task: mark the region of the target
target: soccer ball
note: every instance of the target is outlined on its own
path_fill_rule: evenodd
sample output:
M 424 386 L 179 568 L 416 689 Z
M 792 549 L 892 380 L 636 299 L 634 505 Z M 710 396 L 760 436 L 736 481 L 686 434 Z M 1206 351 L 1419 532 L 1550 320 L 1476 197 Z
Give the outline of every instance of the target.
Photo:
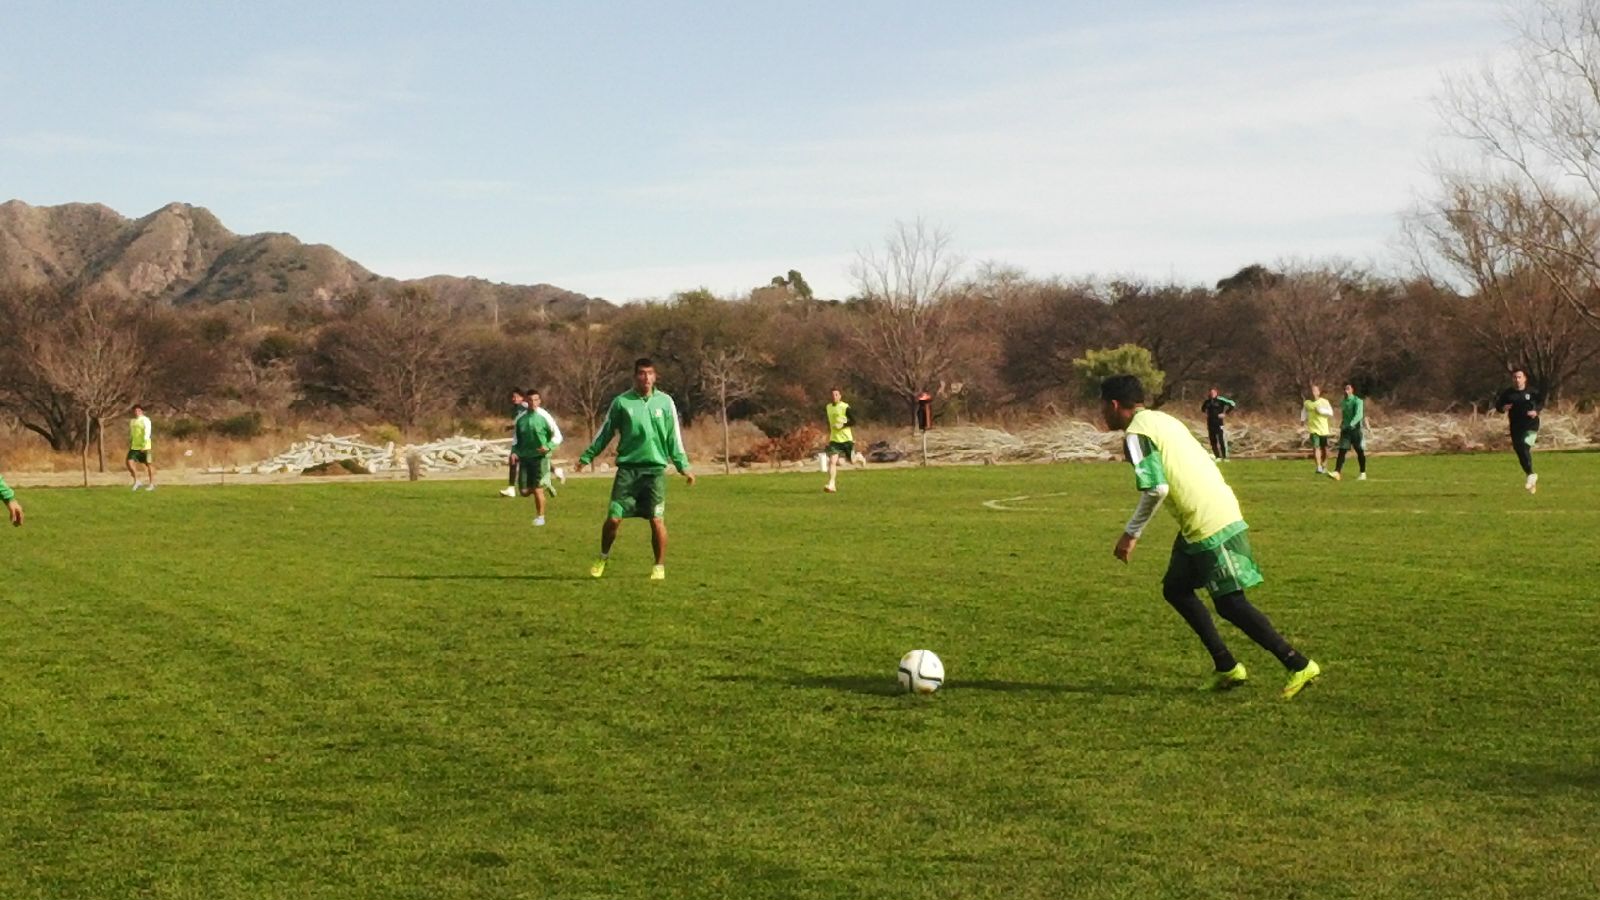
M 903 690 L 920 694 L 930 694 L 938 690 L 945 678 L 944 666 L 938 656 L 930 650 L 912 650 L 904 655 L 900 661 L 898 669 L 898 681 Z

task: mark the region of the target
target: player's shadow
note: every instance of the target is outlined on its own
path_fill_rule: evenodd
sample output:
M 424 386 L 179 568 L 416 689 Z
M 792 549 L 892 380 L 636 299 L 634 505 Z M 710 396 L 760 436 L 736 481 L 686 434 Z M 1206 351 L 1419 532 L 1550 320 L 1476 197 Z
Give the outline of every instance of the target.
M 950 692 L 961 692 L 971 690 L 1010 693 L 1028 693 L 1087 694 L 1109 696 L 1122 696 L 1148 693 L 1150 689 L 1111 684 L 1079 685 L 987 679 L 962 680 L 947 684 L 942 690 Z M 869 675 L 818 675 L 796 676 L 785 679 L 782 682 L 797 688 L 824 689 L 871 696 L 896 696 L 904 693 L 893 674 Z M 711 675 L 709 680 L 727 682 L 752 682 L 771 683 L 771 679 L 744 675 Z
M 379 574 L 371 577 L 381 580 L 438 581 L 484 580 L 501 581 L 587 581 L 592 579 L 582 575 L 532 574 Z

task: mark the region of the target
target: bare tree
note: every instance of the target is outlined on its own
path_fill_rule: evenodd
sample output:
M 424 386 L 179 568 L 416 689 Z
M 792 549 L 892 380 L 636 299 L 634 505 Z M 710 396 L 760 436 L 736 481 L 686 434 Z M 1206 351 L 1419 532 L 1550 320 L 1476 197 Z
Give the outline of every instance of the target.
M 619 352 L 610 342 L 602 327 L 579 321 L 569 330 L 559 335 L 553 342 L 553 352 L 548 368 L 551 383 L 561 397 L 560 402 L 576 412 L 592 436 L 598 428 L 599 420 L 626 374 L 624 362 Z
M 1372 329 L 1362 310 L 1359 276 L 1345 265 L 1288 271 L 1256 294 L 1255 301 L 1261 330 L 1268 343 L 1263 361 L 1273 368 L 1279 390 L 1297 394 L 1312 382 L 1349 378 L 1373 340 Z
M 127 316 L 119 316 L 108 298 L 80 294 L 59 324 L 59 330 L 40 346 L 36 362 L 45 379 L 70 397 L 83 417 L 85 436 L 93 430 L 99 437 L 99 471 L 105 472 L 103 420 L 128 404 L 143 367 L 141 349 L 134 322 Z M 85 439 L 82 449 L 83 482 L 87 485 L 88 443 Z
M 24 428 L 42 436 L 55 451 L 78 449 L 87 438 L 83 418 L 72 396 L 45 375 L 39 364 L 40 358 L 59 333 L 61 312 L 69 302 L 65 292 L 53 287 L 29 287 L 10 285 L 0 288 L 0 320 L 5 320 L 9 334 L 6 351 L 0 354 L 0 410 L 12 417 Z
M 1447 197 L 1466 184 L 1485 194 L 1459 208 L 1472 214 L 1491 213 L 1472 228 L 1492 232 L 1496 242 L 1514 250 L 1590 325 L 1600 329 L 1600 244 L 1595 241 L 1594 220 L 1600 205 L 1600 3 L 1595 0 L 1532 0 L 1522 14 L 1509 63 L 1450 81 L 1438 105 L 1450 130 L 1480 154 L 1482 165 L 1472 170 L 1442 172 Z M 1536 213 L 1495 217 L 1492 211 L 1514 198 L 1516 204 L 1536 207 Z
M 403 287 L 384 303 L 371 305 L 357 312 L 328 351 L 352 394 L 409 431 L 426 415 L 454 406 L 464 365 L 451 310 L 424 288 Z
M 761 379 L 756 361 L 746 349 L 721 347 L 707 352 L 702 361 L 702 377 L 710 392 L 718 401 L 723 434 L 725 475 L 731 471 L 731 454 L 728 412 L 731 403 L 754 396 L 761 388 Z
M 957 364 L 960 336 L 952 326 L 953 306 L 946 300 L 961 267 L 961 259 L 952 252 L 950 233 L 919 219 L 911 223 L 898 222 L 885 238 L 881 249 L 861 251 L 850 273 L 867 307 L 854 334 L 859 363 L 868 379 L 909 402 L 921 392 L 935 390 Z
M 1513 182 L 1483 183 L 1456 175 L 1445 179 L 1445 189 L 1429 208 L 1410 217 L 1406 231 L 1419 267 L 1435 282 L 1465 282 L 1472 292 L 1454 307 L 1452 319 L 1485 351 L 1507 368 L 1526 366 L 1532 379 L 1552 398 L 1600 352 L 1600 334 L 1584 326 L 1584 315 L 1568 298 L 1586 295 L 1580 266 L 1571 255 L 1544 258 L 1542 265 L 1523 249 L 1530 243 L 1552 246 L 1580 225 L 1585 241 L 1600 241 L 1600 221 L 1594 212 L 1571 207 L 1558 217 L 1548 202 Z

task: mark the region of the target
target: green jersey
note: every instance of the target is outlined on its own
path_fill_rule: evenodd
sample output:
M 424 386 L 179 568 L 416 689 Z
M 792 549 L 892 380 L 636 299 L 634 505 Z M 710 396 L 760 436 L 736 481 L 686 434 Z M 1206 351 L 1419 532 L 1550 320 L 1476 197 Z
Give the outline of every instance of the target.
M 552 447 L 553 435 L 550 418 L 537 414 L 543 410 L 532 410 L 519 415 L 514 426 L 515 437 L 512 449 L 513 454 L 521 458 L 530 459 L 546 455 Z
M 150 419 L 146 416 L 141 415 L 130 419 L 130 441 L 129 446 L 130 450 L 149 451 L 152 447 L 152 428 Z
M 829 442 L 834 443 L 853 443 L 853 433 L 849 423 L 849 404 L 841 400 L 839 403 L 830 403 L 825 406 L 826 419 L 829 427 Z
M 1364 422 L 1364 401 L 1359 397 L 1352 394 L 1345 397 L 1341 405 L 1341 431 L 1357 431 Z
M 1330 421 L 1333 411 L 1328 399 L 1320 398 L 1308 399 L 1303 402 L 1302 420 L 1306 422 L 1309 434 L 1319 436 L 1328 436 L 1330 432 Z
M 8 502 L 14 499 L 15 493 L 6 483 L 2 475 L 0 478 L 0 502 Z
M 1242 513 L 1236 497 L 1225 481 L 1216 463 L 1183 422 L 1165 413 L 1140 408 L 1126 427 L 1125 447 L 1128 460 L 1135 468 L 1137 489 L 1144 492 L 1165 484 L 1169 487 L 1167 502 L 1177 520 L 1183 540 L 1190 544 L 1206 546 L 1208 540 L 1222 541 L 1243 528 Z
M 675 404 L 670 396 L 656 389 L 648 396 L 642 396 L 634 389 L 614 397 L 598 435 L 579 458 L 579 464 L 588 464 L 607 447 L 613 436 L 618 436 L 617 463 L 619 467 L 664 469 L 670 461 L 682 473 L 688 473 L 689 461 L 681 438 L 681 427 Z

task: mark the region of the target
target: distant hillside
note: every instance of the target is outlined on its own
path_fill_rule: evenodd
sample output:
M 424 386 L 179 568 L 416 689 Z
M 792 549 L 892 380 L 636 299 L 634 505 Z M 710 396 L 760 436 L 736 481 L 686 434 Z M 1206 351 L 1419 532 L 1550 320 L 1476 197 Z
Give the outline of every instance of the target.
M 405 282 L 376 275 L 327 245 L 307 244 L 285 233 L 236 236 L 206 209 L 175 202 L 139 219 L 129 219 L 101 204 L 69 204 L 39 208 L 14 199 L 0 205 L 0 284 L 61 285 L 109 290 L 119 295 L 144 297 L 181 306 L 241 302 L 262 309 L 282 308 L 296 302 L 320 306 L 359 286 L 379 290 L 402 284 L 423 285 L 454 307 L 495 315 L 529 311 L 559 319 L 610 308 L 610 304 L 547 284 L 526 286 L 493 283 L 481 279 L 440 276 Z

